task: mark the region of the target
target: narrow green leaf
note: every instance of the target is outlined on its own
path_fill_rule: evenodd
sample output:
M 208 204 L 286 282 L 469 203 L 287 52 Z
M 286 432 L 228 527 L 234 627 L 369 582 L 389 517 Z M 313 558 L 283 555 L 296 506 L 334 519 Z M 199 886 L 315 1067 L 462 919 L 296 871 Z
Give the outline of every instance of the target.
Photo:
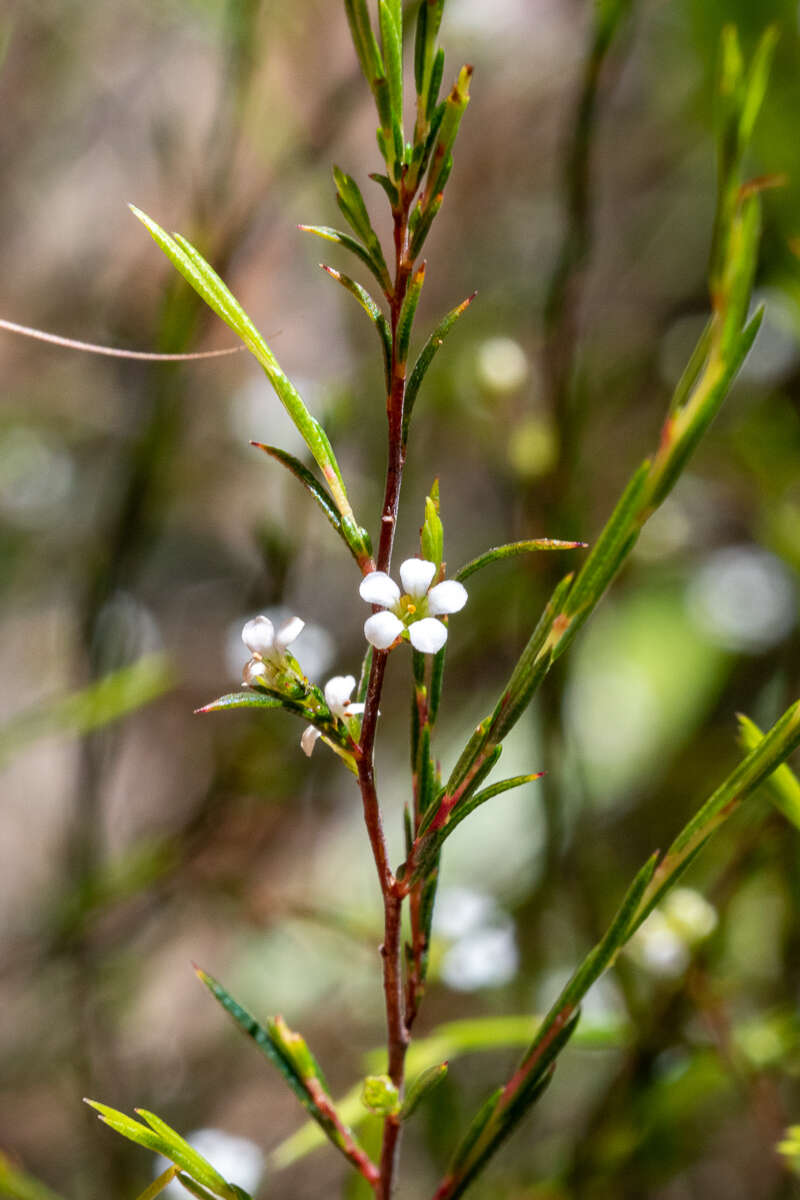
M 260 449 L 287 468 L 290 472 L 306 489 L 320 508 L 330 523 L 343 540 L 358 562 L 363 551 L 363 538 L 352 539 L 345 535 L 342 518 L 330 494 L 298 459 L 279 448 L 252 440 L 250 444 Z
M 150 1123 L 149 1127 L 106 1105 L 88 1099 L 84 1101 L 98 1112 L 101 1120 L 121 1136 L 163 1156 L 180 1168 L 190 1173 L 224 1200 L 238 1200 L 234 1190 L 215 1169 L 173 1130 L 153 1114 L 143 1114 Z
M 445 50 L 441 47 L 434 56 L 430 77 L 427 86 L 427 102 L 426 111 L 427 119 L 431 121 L 436 107 L 439 101 L 439 96 L 444 73 L 445 59 Z
M 378 237 L 374 230 L 361 192 L 354 178 L 334 165 L 333 171 L 338 203 L 343 214 L 366 248 L 371 260 L 376 266 L 383 285 L 389 280 L 388 271 Z
M 426 265 L 424 261 L 419 268 L 415 271 L 403 302 L 397 322 L 396 337 L 396 351 L 398 363 L 405 363 L 407 359 L 414 318 L 425 279 Z
M 575 541 L 565 541 L 549 538 L 541 538 L 516 542 L 495 547 L 464 565 L 452 577 L 461 582 L 479 570 L 498 561 L 532 551 L 550 551 L 587 548 L 587 543 Z
M 427 33 L 428 23 L 428 4 L 423 2 L 419 5 L 415 35 L 414 62 L 414 71 L 416 92 L 419 97 L 424 94 L 426 57 L 428 37 Z
M 707 361 L 712 343 L 715 326 L 713 319 L 709 318 L 676 387 L 670 403 L 670 415 L 675 414 L 683 408 L 691 393 Z
M 388 0 L 379 0 L 378 9 L 383 53 L 389 86 L 391 110 L 393 118 L 402 128 L 403 106 L 403 73 L 401 25 L 395 19 L 396 5 Z
M 460 1169 L 467 1161 L 471 1152 L 491 1120 L 503 1093 L 503 1089 L 499 1088 L 490 1095 L 478 1111 L 456 1149 L 451 1162 L 449 1175 L 454 1176 L 460 1173 Z
M 432 665 L 429 700 L 429 713 L 431 725 L 436 723 L 442 692 L 447 643 L 444 647 L 434 656 Z
M 188 1193 L 196 1198 L 196 1200 L 213 1200 L 214 1194 L 186 1174 L 178 1173 L 176 1177 L 178 1181 Z
M 305 1052 L 303 1056 L 298 1040 L 289 1046 L 286 1041 L 286 1029 L 279 1020 L 273 1019 L 265 1028 L 215 980 L 197 967 L 198 976 L 240 1029 L 252 1039 L 265 1056 L 279 1071 L 299 1101 L 320 1126 L 334 1146 L 355 1166 L 364 1155 L 351 1131 L 335 1119 L 332 1101 L 327 1111 L 323 1109 L 319 1091 L 313 1092 L 309 1085 L 309 1077 L 305 1077 L 295 1060 L 299 1052 L 303 1061 L 311 1062 L 315 1077 L 326 1092 L 326 1086 L 313 1058 L 304 1043 Z
M 247 708 L 273 709 L 282 707 L 281 700 L 250 689 L 243 691 L 224 695 L 195 711 L 196 714 L 203 714 L 211 712 Z
M 220 1195 L 236 1200 L 232 1187 L 214 1167 L 161 1118 L 148 1110 L 137 1108 L 136 1113 L 144 1119 L 156 1134 L 160 1135 L 167 1149 L 166 1157 L 191 1174 L 195 1180 Z
M 659 864 L 647 893 L 637 914 L 637 927 L 660 900 L 686 866 L 690 857 L 695 855 L 714 833 L 756 788 L 767 779 L 800 744 L 800 700 L 789 708 L 764 736 L 750 753 L 712 795 L 677 836 Z
M 278 1049 L 268 1031 L 214 979 L 198 968 L 196 974 L 243 1032 L 252 1039 L 268 1060 L 276 1067 L 298 1099 L 319 1122 L 323 1123 L 322 1114 L 310 1096 L 306 1087 L 292 1062 Z
M 262 336 L 227 287 L 198 251 L 180 235 L 170 236 L 154 221 L 132 205 L 132 210 L 176 268 L 205 301 L 239 336 L 263 368 L 275 391 L 321 469 L 342 517 L 353 517 L 342 477 L 330 443 L 320 424 L 308 411 L 299 394 L 283 371 Z
M 368 12 L 366 0 L 345 0 L 345 8 L 355 49 L 365 77 L 373 91 L 376 78 L 383 74 L 383 67 Z
M 773 803 L 796 828 L 800 830 L 800 782 L 792 769 L 785 762 L 775 770 L 765 782 L 766 789 Z M 754 751 L 763 739 L 763 734 L 759 727 L 745 715 L 738 714 L 740 741 L 748 753 Z
M 741 141 L 744 147 L 750 142 L 753 130 L 765 97 L 773 58 L 779 35 L 777 27 L 773 25 L 767 28 L 761 38 L 752 59 L 747 79 L 739 126 L 739 132 Z
M 420 535 L 420 541 L 422 557 L 436 565 L 438 571 L 442 564 L 443 556 L 443 527 L 439 512 L 439 505 L 433 495 L 428 495 L 425 502 L 425 516 Z M 436 486 L 438 492 L 438 480 Z
M 378 173 L 370 173 L 369 178 L 380 185 L 387 197 L 393 209 L 397 207 L 399 203 L 399 193 L 397 188 L 388 176 Z
M 491 716 L 487 721 L 487 736 L 495 743 L 503 740 L 527 707 L 548 671 L 552 661 L 553 648 L 561 634 L 560 628 L 554 630 L 556 621 L 562 616 L 564 605 L 573 585 L 574 576 L 569 574 L 561 580 L 554 590 Z
M 387 385 L 387 391 L 390 385 L 391 375 L 392 337 L 388 322 L 378 305 L 365 289 L 350 277 L 324 264 L 321 264 L 323 270 L 332 278 L 341 284 L 359 303 L 373 324 L 380 338 L 383 356 L 385 380 Z
M 467 309 L 474 300 L 477 293 L 473 294 L 448 313 L 431 334 L 421 352 L 410 375 L 406 388 L 403 427 L 403 439 L 407 441 L 411 416 L 422 383 L 431 363 L 458 319 Z
M 565 604 L 565 615 L 572 624 L 593 608 L 606 589 L 631 547 L 631 538 L 638 534 L 637 518 L 641 508 L 642 497 L 646 487 L 651 464 L 646 459 L 634 474 L 576 579 Z
M 444 187 L 432 192 L 431 199 L 420 209 L 415 209 L 412 215 L 409 257 L 414 261 L 422 251 L 433 223 L 442 207 Z M 445 183 L 451 172 L 453 164 L 452 156 L 448 156 L 441 178 Z
M 341 246 L 355 255 L 368 268 L 378 281 L 384 292 L 391 291 L 391 281 L 385 268 L 382 269 L 379 263 L 374 261 L 367 248 L 360 242 L 348 234 L 326 226 L 301 225 L 297 227 L 303 232 L 309 232 L 325 240 Z
M 410 1085 L 400 1111 L 401 1120 L 405 1121 L 409 1119 L 417 1109 L 422 1101 L 441 1083 L 447 1074 L 449 1063 L 444 1061 L 423 1071 Z
M 540 772 L 509 778 L 498 782 L 459 803 L 454 810 L 440 832 L 440 846 L 461 822 L 479 807 L 498 795 L 542 778 L 544 773 Z M 493 760 L 491 767 L 495 765 Z

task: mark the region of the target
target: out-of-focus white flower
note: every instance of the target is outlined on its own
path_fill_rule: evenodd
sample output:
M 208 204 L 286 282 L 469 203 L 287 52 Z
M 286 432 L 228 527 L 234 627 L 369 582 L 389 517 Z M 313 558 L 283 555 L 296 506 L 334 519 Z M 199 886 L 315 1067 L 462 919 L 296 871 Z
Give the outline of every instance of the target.
M 685 940 L 690 946 L 694 946 L 709 937 L 718 924 L 718 916 L 715 908 L 697 890 L 686 887 L 674 888 L 663 901 L 663 910 L 668 922 Z
M 351 675 L 346 676 L 334 676 L 327 682 L 324 688 L 325 702 L 332 715 L 343 721 L 353 716 L 364 713 L 364 703 L 351 703 L 350 698 L 356 685 L 356 679 Z M 304 731 L 301 737 L 301 746 L 304 752 L 308 757 L 312 753 L 317 740 L 321 735 L 321 731 L 310 724 Z
M 437 571 L 436 563 L 414 557 L 403 562 L 400 567 L 400 576 L 404 592 L 387 573 L 380 571 L 371 572 L 362 580 L 359 590 L 360 596 L 368 603 L 382 607 L 383 611 L 374 614 L 365 621 L 364 630 L 367 640 L 378 650 L 388 650 L 406 631 L 413 648 L 422 653 L 437 653 L 447 641 L 447 627 L 436 618 L 460 611 L 466 603 L 468 597 L 465 587 L 455 580 L 447 580 L 430 587 Z
M 255 1193 L 264 1174 L 264 1155 L 260 1148 L 248 1138 L 234 1136 L 216 1128 L 203 1128 L 188 1134 L 186 1139 L 192 1147 L 217 1169 L 224 1178 L 232 1181 L 248 1192 Z M 164 1197 L 185 1198 L 187 1192 L 175 1181 L 165 1189 Z M 166 1160 L 160 1157 L 155 1160 L 155 1175 L 161 1174 L 168 1164 Z
M 259 615 L 247 622 L 242 631 L 242 640 L 252 656 L 245 666 L 243 673 L 243 683 L 248 687 L 260 682 L 267 682 L 281 672 L 286 666 L 286 652 L 288 647 L 301 633 L 305 624 L 299 617 L 293 616 L 284 621 L 276 631 L 272 621 L 267 616 Z

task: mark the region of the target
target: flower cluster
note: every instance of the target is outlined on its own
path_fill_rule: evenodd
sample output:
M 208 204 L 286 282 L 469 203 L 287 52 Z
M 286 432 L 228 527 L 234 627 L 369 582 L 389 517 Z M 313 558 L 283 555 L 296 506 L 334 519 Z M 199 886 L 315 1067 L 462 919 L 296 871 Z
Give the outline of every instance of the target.
M 455 580 L 447 580 L 431 586 L 437 571 L 436 563 L 413 557 L 400 565 L 400 576 L 404 592 L 387 573 L 380 571 L 371 572 L 362 579 L 359 591 L 363 600 L 383 609 L 367 619 L 364 626 L 365 637 L 376 649 L 387 650 L 401 637 L 407 637 L 414 649 L 425 654 L 437 653 L 445 644 L 448 634 L 447 627 L 439 618 L 459 611 L 465 606 L 468 596 L 464 586 Z
M 318 740 L 322 736 L 338 753 L 354 751 L 359 731 L 352 719 L 364 713 L 364 704 L 350 702 L 356 683 L 354 676 L 335 676 L 328 680 L 322 692 L 306 679 L 288 648 L 302 632 L 305 622 L 293 615 L 276 629 L 268 617 L 260 615 L 246 622 L 241 637 L 251 654 L 243 673 L 243 686 L 266 689 L 286 699 L 294 709 L 312 720 L 301 735 L 301 748 L 309 756 Z M 400 575 L 404 593 L 386 572 L 374 571 L 363 578 L 359 591 L 364 600 L 383 609 L 367 619 L 364 628 L 366 638 L 376 649 L 387 650 L 401 638 L 407 638 L 416 651 L 428 654 L 437 653 L 447 641 L 448 630 L 441 617 L 460 611 L 467 602 L 467 591 L 458 581 L 448 580 L 431 586 L 438 570 L 435 563 L 412 557 L 401 564 Z

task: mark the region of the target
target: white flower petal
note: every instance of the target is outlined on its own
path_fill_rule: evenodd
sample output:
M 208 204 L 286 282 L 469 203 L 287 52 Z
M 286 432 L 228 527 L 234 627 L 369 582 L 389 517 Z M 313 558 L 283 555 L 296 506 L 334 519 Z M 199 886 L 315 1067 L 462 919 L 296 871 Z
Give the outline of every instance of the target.
M 424 618 L 409 625 L 409 637 L 413 647 L 421 653 L 437 653 L 446 642 L 448 634 L 446 626 L 440 621 L 434 618 Z
M 425 596 L 436 573 L 437 568 L 435 564 L 426 560 L 417 558 L 412 558 L 403 562 L 400 567 L 400 576 L 405 592 L 416 599 L 421 599 Z
M 281 654 L 299 635 L 305 626 L 305 622 L 297 616 L 292 616 L 282 623 L 278 630 L 274 640 L 276 650 Z
M 347 705 L 345 716 L 362 715 L 365 710 L 365 703 L 356 703 Z
M 446 580 L 432 588 L 428 594 L 428 611 L 434 615 L 443 615 L 455 613 L 461 610 L 467 602 L 468 594 L 463 585 L 455 580 Z
M 242 631 L 242 640 L 253 655 L 268 653 L 272 650 L 275 638 L 273 625 L 269 618 L 259 615 L 246 623 Z
M 401 595 L 399 587 L 385 572 L 376 571 L 368 574 L 362 579 L 359 589 L 359 593 L 362 599 L 371 604 L 379 605 L 385 608 L 390 608 L 398 602 Z
M 368 618 L 364 626 L 364 632 L 367 639 L 374 647 L 380 650 L 386 650 L 403 631 L 404 627 L 402 621 L 392 613 L 385 611 L 374 614 Z
M 333 714 L 339 717 L 345 716 L 344 710 L 355 687 L 356 680 L 352 675 L 332 677 L 326 684 L 324 688 L 324 693 L 326 704 Z
M 303 732 L 300 741 L 301 747 L 304 753 L 310 757 L 312 753 L 317 740 L 321 736 L 320 731 L 313 726 L 308 726 Z
M 246 686 L 253 686 L 258 682 L 267 680 L 267 669 L 264 663 L 257 659 L 251 659 L 246 664 L 243 671 L 243 684 Z

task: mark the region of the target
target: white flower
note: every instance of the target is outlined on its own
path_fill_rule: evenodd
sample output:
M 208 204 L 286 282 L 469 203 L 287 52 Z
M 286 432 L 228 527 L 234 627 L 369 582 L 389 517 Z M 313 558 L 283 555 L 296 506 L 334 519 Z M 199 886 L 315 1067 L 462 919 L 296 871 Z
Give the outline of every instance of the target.
M 286 666 L 286 653 L 288 646 L 301 634 L 305 623 L 298 617 L 294 616 L 284 621 L 276 631 L 272 622 L 266 616 L 260 615 L 246 622 L 242 632 L 242 641 L 253 656 L 244 667 L 243 682 L 247 687 L 259 682 L 267 682 Z
M 276 661 L 282 659 L 288 646 L 297 638 L 302 631 L 305 623 L 298 617 L 294 616 L 284 621 L 276 632 L 272 623 L 267 617 L 260 615 L 247 622 L 242 631 L 242 641 L 256 659 Z
M 447 626 L 435 618 L 460 611 L 467 602 L 467 590 L 456 580 L 447 580 L 430 587 L 437 571 L 436 564 L 423 559 L 413 558 L 403 562 L 399 568 L 404 594 L 387 573 L 380 571 L 370 572 L 362 581 L 359 590 L 362 599 L 383 609 L 367 619 L 364 628 L 366 638 L 377 649 L 386 650 L 406 631 L 413 647 L 421 653 L 437 653 L 447 641 Z
M 332 677 L 326 684 L 324 688 L 325 701 L 332 715 L 340 720 L 363 713 L 365 707 L 363 703 L 351 703 L 350 698 L 356 685 L 356 681 L 353 675 Z M 310 725 L 304 731 L 301 737 L 301 747 L 306 755 L 310 756 L 317 740 L 321 735 L 320 730 Z

